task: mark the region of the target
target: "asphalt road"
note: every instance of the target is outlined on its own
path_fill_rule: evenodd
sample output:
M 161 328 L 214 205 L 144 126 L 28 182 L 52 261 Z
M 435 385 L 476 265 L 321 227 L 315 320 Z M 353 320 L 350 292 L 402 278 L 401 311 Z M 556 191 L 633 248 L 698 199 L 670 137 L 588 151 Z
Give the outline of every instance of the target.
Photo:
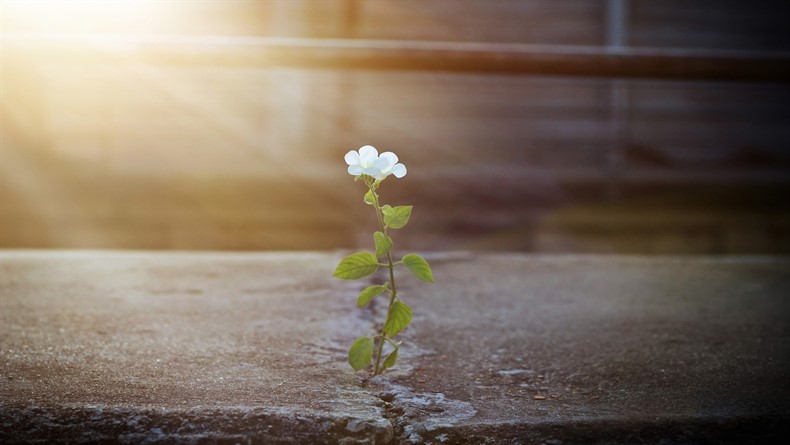
M 355 308 L 356 293 L 370 281 L 346 282 L 329 278 L 342 253 L 182 253 L 43 251 L 3 251 L 0 257 L 0 439 L 4 443 L 45 442 L 204 443 L 708 443 L 779 442 L 790 415 L 790 259 L 783 257 L 683 257 L 496 255 L 453 253 L 429 255 L 437 283 L 429 286 L 399 271 L 401 296 L 414 310 L 414 322 L 404 333 L 399 365 L 386 375 L 369 380 L 345 364 L 346 348 L 356 336 L 373 333 L 385 310 L 383 299 L 367 309 Z

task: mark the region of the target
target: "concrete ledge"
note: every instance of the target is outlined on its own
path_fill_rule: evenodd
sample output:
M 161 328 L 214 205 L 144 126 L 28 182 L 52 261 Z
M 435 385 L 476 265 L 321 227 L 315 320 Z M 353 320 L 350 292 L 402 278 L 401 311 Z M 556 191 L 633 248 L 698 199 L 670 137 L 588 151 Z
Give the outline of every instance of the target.
M 790 301 L 790 259 L 778 257 L 663 257 L 430 254 L 438 284 L 430 287 L 401 274 L 400 290 L 415 312 L 414 324 L 406 330 L 400 364 L 388 374 L 371 380 L 352 372 L 345 362 L 346 348 L 355 337 L 372 332 L 385 310 L 383 301 L 364 311 L 353 306 L 357 291 L 368 283 L 333 280 L 329 276 L 341 253 L 275 253 L 259 254 L 3 251 L 0 256 L 0 436 L 2 443 L 63 442 L 88 443 L 591 443 L 705 443 L 778 442 L 790 417 Z

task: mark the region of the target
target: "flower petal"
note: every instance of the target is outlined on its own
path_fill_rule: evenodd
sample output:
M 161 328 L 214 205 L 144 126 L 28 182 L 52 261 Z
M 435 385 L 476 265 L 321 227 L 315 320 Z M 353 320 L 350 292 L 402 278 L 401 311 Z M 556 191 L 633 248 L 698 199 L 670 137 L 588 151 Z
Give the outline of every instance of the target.
M 375 161 L 378 156 L 378 151 L 374 147 L 369 145 L 365 145 L 359 149 L 359 153 L 362 164 L 366 164 L 367 165 L 371 164 Z
M 396 154 L 392 152 L 383 152 L 385 153 L 381 153 L 379 157 L 382 158 L 386 158 L 389 162 L 390 167 L 394 165 L 398 162 L 398 158 Z
M 373 162 L 373 167 L 374 167 L 380 170 L 384 173 L 388 173 L 389 169 L 392 165 L 391 163 L 390 165 L 390 160 L 387 158 L 382 157 L 378 157 L 374 163 Z
M 401 178 L 405 176 L 407 174 L 407 170 L 404 164 L 400 163 L 397 164 L 393 166 L 391 171 L 393 175 L 397 178 Z
M 347 153 L 344 157 L 345 162 L 350 166 L 355 164 L 359 164 L 360 160 L 360 156 L 358 152 L 354 150 L 352 150 Z
M 362 166 L 362 173 L 373 177 L 376 178 L 382 174 L 382 173 L 381 169 L 374 166 L 367 166 L 369 167 Z
M 353 165 L 349 165 L 348 169 L 348 173 L 353 176 L 357 176 L 361 174 L 362 174 L 362 168 L 357 164 Z

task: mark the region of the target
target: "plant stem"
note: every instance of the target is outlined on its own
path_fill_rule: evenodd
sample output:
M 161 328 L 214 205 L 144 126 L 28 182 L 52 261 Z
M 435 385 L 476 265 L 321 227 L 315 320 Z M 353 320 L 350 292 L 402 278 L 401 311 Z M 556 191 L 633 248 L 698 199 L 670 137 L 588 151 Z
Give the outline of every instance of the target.
M 387 259 L 390 278 L 390 286 L 391 290 L 390 295 L 390 299 L 387 312 L 387 316 L 389 316 L 389 312 L 397 298 L 397 293 L 394 276 L 394 268 L 391 251 L 387 251 Z M 374 376 L 378 375 L 385 370 L 380 369 L 380 365 L 384 342 L 387 337 L 382 324 L 382 328 L 377 352 L 374 370 Z M 371 187 L 371 192 L 374 198 L 374 205 L 379 223 L 382 233 L 386 235 L 386 228 L 384 222 L 378 197 L 375 191 Z

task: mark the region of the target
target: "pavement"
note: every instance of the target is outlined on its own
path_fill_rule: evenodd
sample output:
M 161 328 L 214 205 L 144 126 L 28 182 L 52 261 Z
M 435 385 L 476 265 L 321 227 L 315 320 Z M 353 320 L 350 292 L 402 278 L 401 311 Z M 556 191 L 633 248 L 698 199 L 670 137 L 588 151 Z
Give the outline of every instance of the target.
M 381 296 L 370 308 L 355 308 L 356 293 L 372 280 L 347 282 L 329 277 L 342 252 L 216 253 L 181 253 L 5 250 L 0 258 L 0 443 L 335 443 L 342 444 L 465 443 L 573 444 L 578 443 L 780 443 L 785 437 L 790 414 L 790 265 L 789 257 L 663 257 L 445 253 L 425 254 L 433 266 L 436 284 L 427 286 L 399 270 L 399 291 L 414 311 L 413 324 L 404 331 L 399 363 L 387 374 L 372 379 L 346 365 L 346 350 L 355 337 L 373 333 L 387 308 Z

